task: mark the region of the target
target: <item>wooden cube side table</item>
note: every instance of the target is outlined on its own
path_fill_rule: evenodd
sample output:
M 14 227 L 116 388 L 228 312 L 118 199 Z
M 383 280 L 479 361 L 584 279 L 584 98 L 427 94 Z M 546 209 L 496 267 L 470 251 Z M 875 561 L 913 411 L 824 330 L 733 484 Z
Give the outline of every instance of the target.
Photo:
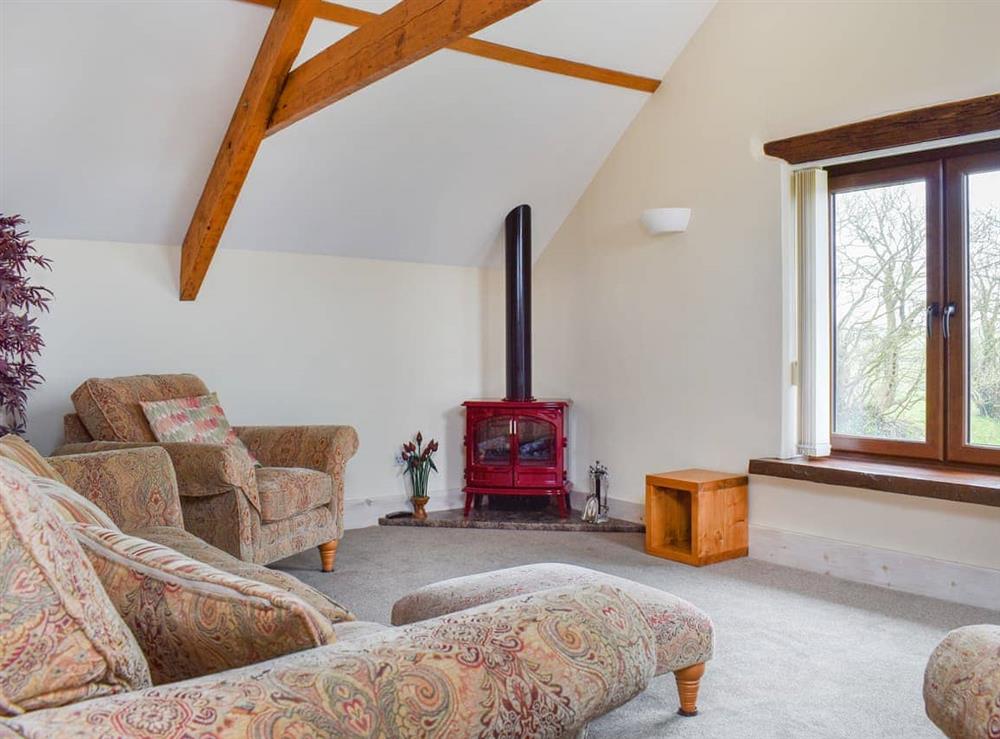
M 697 469 L 687 469 L 646 476 L 645 523 L 646 527 L 645 550 L 649 554 L 692 565 L 699 566 L 748 555 L 747 502 L 748 477 Z

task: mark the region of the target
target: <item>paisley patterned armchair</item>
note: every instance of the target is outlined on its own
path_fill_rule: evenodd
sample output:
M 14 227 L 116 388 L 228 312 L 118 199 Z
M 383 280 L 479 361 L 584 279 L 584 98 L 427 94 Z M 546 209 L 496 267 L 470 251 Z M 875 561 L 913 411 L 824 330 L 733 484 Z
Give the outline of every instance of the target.
M 177 476 L 186 529 L 199 538 L 247 562 L 267 564 L 312 547 L 319 547 L 323 571 L 333 570 L 337 546 L 343 532 L 344 475 L 346 464 L 358 448 L 357 432 L 350 426 L 267 426 L 234 427 L 237 434 L 263 467 L 256 467 L 246 453 L 229 445 L 193 443 L 163 443 L 156 441 L 139 403 L 208 394 L 208 389 L 199 378 L 191 374 L 90 378 L 73 391 L 72 399 L 76 412 L 64 417 L 65 444 L 55 451 L 56 456 L 155 445 L 169 453 Z

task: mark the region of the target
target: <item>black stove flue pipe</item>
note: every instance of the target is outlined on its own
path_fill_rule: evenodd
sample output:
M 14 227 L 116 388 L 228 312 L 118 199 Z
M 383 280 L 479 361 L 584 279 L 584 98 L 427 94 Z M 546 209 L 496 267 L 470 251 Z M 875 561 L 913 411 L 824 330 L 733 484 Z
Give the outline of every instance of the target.
M 532 400 L 531 335 L 531 269 L 532 259 L 531 236 L 531 207 L 524 203 L 511 210 L 505 220 L 506 331 L 506 401 Z

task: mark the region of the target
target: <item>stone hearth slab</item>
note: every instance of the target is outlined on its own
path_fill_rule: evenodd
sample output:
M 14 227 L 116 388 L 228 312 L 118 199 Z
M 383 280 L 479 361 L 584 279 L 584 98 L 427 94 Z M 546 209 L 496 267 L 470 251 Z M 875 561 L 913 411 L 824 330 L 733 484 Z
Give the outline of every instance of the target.
M 462 508 L 430 512 L 425 520 L 417 520 L 411 517 L 391 518 L 383 517 L 379 519 L 379 526 L 392 526 L 533 530 L 575 531 L 594 532 L 622 532 L 641 533 L 645 531 L 644 524 L 613 518 L 603 524 L 585 523 L 578 512 L 573 511 L 568 519 L 561 519 L 555 511 L 516 511 L 490 510 L 485 508 L 471 511 L 469 517 L 465 519 Z

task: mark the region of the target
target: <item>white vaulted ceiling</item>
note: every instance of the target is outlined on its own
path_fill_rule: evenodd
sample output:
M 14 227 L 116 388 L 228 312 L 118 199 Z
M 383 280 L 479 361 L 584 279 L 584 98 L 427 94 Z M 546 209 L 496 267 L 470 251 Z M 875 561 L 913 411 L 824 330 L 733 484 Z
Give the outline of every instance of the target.
M 464 265 L 484 264 L 507 210 L 522 201 L 533 205 L 536 253 L 545 246 L 647 97 L 646 93 L 550 74 L 444 49 L 264 140 L 221 242 L 222 248 L 278 250 Z M 89 2 L 0 0 L 0 212 L 24 214 L 34 236 L 179 245 L 272 11 L 235 0 L 93 0 Z M 707 15 L 714 0 L 543 0 L 535 5 L 475 35 L 482 39 L 660 79 Z M 354 29 L 318 19 L 307 38 L 300 62 Z M 391 1 L 344 2 L 380 13 Z

